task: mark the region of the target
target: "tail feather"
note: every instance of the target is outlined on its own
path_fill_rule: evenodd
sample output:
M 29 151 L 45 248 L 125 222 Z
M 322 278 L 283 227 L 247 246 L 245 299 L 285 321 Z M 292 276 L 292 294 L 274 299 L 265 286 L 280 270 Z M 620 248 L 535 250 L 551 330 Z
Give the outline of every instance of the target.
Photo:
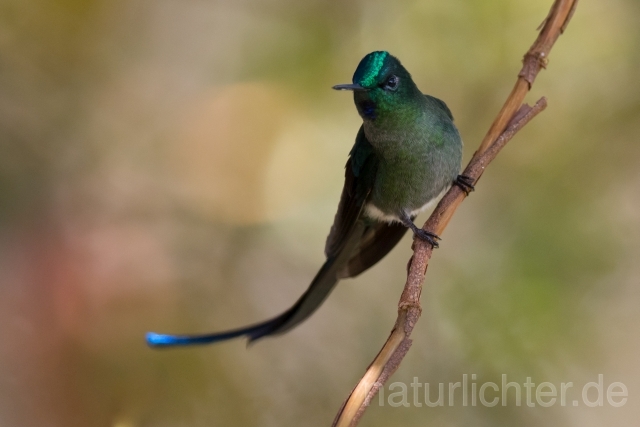
M 327 260 L 314 279 L 307 290 L 292 307 L 283 313 L 269 320 L 242 328 L 212 334 L 194 335 L 175 335 L 159 334 L 151 332 L 147 333 L 146 340 L 148 345 L 154 347 L 167 347 L 211 344 L 239 337 L 246 336 L 250 343 L 266 336 L 284 333 L 308 318 L 324 301 L 338 282 L 335 265 L 335 257 Z
M 351 229 L 348 237 L 335 255 L 327 259 L 305 292 L 291 308 L 276 317 L 260 323 L 237 329 L 218 333 L 198 335 L 169 335 L 150 332 L 146 337 L 147 344 L 152 347 L 162 347 L 200 345 L 215 343 L 239 337 L 246 336 L 250 343 L 264 337 L 283 333 L 291 329 L 308 318 L 324 302 L 339 280 L 338 273 L 349 260 L 358 246 L 363 234 L 365 227 L 362 221 L 357 221 Z

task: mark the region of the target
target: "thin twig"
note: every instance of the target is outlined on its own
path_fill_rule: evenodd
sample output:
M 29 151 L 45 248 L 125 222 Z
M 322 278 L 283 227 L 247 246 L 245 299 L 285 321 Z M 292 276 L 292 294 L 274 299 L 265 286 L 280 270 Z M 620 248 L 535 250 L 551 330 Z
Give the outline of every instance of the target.
M 546 98 L 542 98 L 532 107 L 521 104 L 539 71 L 547 65 L 549 51 L 559 36 L 565 29 L 575 9 L 578 0 L 556 0 L 543 24 L 541 32 L 533 45 L 524 56 L 523 65 L 514 88 L 464 172 L 468 176 L 476 183 L 489 163 L 515 134 L 546 107 Z M 338 412 L 332 425 L 341 427 L 356 426 L 374 396 L 398 367 L 411 346 L 410 335 L 421 314 L 420 296 L 424 279 L 433 248 L 428 244 L 418 239 L 414 241 L 413 248 L 414 252 L 408 267 L 407 280 L 398 307 L 398 316 L 394 327 L 389 337 L 380 351 Z M 453 214 L 466 195 L 458 186 L 452 186 L 442 199 L 422 229 L 441 235 Z

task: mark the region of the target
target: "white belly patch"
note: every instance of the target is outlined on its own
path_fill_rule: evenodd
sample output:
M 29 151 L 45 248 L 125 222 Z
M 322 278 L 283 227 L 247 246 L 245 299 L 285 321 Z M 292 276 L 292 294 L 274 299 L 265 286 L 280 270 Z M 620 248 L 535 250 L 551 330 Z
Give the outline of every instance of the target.
M 368 217 L 377 221 L 391 223 L 402 223 L 402 222 L 397 214 L 387 213 L 384 212 L 372 203 L 370 202 L 365 205 L 365 213 Z M 450 186 L 447 186 L 439 195 L 429 201 L 419 208 L 408 212 L 411 217 L 415 217 L 420 213 L 434 206 L 443 196 L 449 190 Z

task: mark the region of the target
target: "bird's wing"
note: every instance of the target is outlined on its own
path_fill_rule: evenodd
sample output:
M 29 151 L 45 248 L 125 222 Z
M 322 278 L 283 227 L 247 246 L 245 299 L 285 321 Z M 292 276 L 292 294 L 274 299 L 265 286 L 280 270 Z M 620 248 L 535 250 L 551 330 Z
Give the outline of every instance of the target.
M 378 159 L 373 152 L 373 148 L 366 138 L 362 126 L 359 131 L 345 168 L 345 181 L 337 212 L 325 245 L 325 255 L 329 258 L 335 257 L 340 252 L 346 241 L 351 236 L 351 231 L 362 214 L 364 204 L 373 186 L 378 163 Z
M 391 251 L 407 232 L 408 228 L 400 223 L 375 222 L 369 225 L 365 230 L 358 249 L 353 254 L 346 265 L 339 272 L 339 278 L 355 277 L 374 265 Z
M 339 253 L 347 238 L 352 235 L 350 231 L 358 219 L 366 223 L 366 227 L 358 245 L 347 262 L 340 269 L 338 274 L 340 278 L 354 277 L 371 267 L 384 257 L 400 240 L 408 230 L 403 224 L 392 224 L 362 219 L 362 208 L 373 185 L 378 164 L 378 160 L 371 145 L 365 136 L 363 127 L 361 127 L 345 169 L 345 183 L 335 220 L 328 237 L 325 252 L 329 259 Z

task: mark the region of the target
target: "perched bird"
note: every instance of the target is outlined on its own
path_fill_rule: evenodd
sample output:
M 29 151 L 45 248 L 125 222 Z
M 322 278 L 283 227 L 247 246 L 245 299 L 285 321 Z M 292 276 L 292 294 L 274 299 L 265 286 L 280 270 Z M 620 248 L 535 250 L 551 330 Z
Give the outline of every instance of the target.
M 427 208 L 454 183 L 459 185 L 467 192 L 473 189 L 472 182 L 464 176 L 459 176 L 462 154 L 462 141 L 450 111 L 443 101 L 420 92 L 408 72 L 395 57 L 383 50 L 367 54 L 360 62 L 353 76 L 352 84 L 335 85 L 333 89 L 353 91 L 355 105 L 363 121 L 346 165 L 345 182 L 334 223 L 327 238 L 325 250 L 326 260 L 306 291 L 291 308 L 278 316 L 264 322 L 233 330 L 205 335 L 191 335 L 179 336 L 147 333 L 147 343 L 151 346 L 178 346 L 213 343 L 245 335 L 250 342 L 266 336 L 284 333 L 308 318 L 323 302 L 340 279 L 356 276 L 375 264 L 392 249 L 409 229 L 418 237 L 437 247 L 439 237 L 417 227 L 413 221 L 419 212 Z

